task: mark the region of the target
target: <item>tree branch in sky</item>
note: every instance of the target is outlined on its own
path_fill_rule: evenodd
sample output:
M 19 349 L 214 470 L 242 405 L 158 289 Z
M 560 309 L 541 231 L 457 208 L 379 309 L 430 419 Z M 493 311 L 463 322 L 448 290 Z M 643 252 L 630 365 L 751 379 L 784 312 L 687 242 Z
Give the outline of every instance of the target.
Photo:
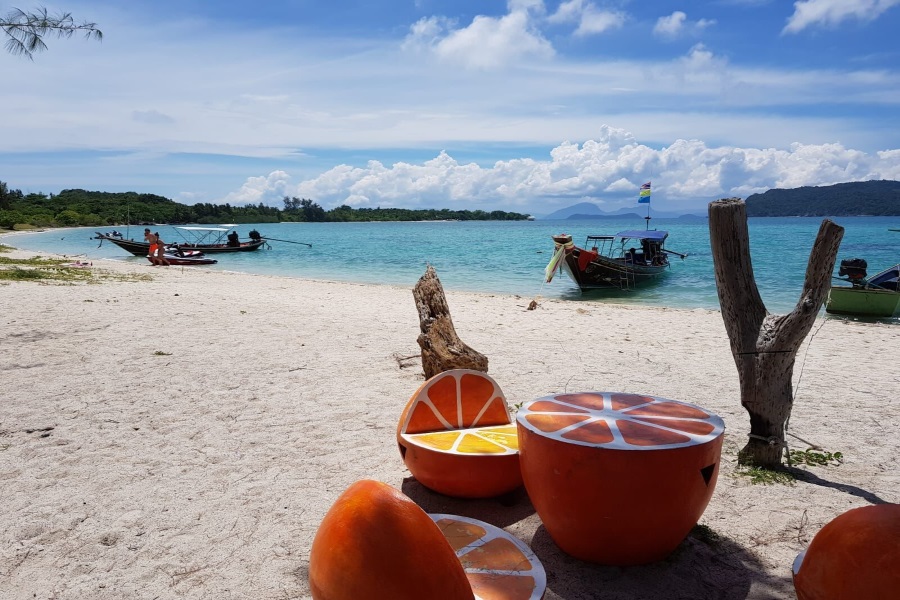
M 54 34 L 57 38 L 70 37 L 76 33 L 84 33 L 86 39 L 93 39 L 102 40 L 102 33 L 97 27 L 95 23 L 84 22 L 76 24 L 70 13 L 60 13 L 56 15 L 50 15 L 45 7 L 32 12 L 27 12 L 14 7 L 4 18 L 0 18 L 0 27 L 8 38 L 5 46 L 8 52 L 14 55 L 21 55 L 33 60 L 33 54 L 48 49 L 42 38 Z

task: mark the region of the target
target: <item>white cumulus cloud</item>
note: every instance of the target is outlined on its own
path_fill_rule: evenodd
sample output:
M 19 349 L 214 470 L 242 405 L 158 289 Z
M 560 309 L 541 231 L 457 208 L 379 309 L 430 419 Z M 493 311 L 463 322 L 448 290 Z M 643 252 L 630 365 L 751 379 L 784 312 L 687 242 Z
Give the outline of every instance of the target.
M 652 177 L 655 203 L 661 208 L 694 208 L 721 197 L 744 196 L 774 188 L 788 188 L 875 179 L 900 179 L 900 150 L 869 153 L 836 144 L 793 144 L 786 148 L 744 148 L 729 146 L 709 146 L 701 140 L 679 139 L 659 150 L 638 143 L 631 132 L 603 125 L 595 137 L 580 144 L 566 141 L 551 150 L 546 161 L 527 158 L 498 161 L 490 165 L 459 162 L 445 151 L 420 164 L 400 162 L 388 166 L 373 160 L 363 167 L 339 166 L 292 186 L 289 175 L 278 170 L 267 176 L 249 178 L 240 191 L 228 196 L 231 203 L 245 197 L 249 203 L 265 202 L 276 206 L 285 195 L 309 198 L 329 209 L 337 206 L 511 210 L 521 212 L 546 212 L 587 199 L 612 208 L 634 204 L 639 186 Z
M 553 24 L 577 24 L 573 36 L 585 36 L 599 34 L 611 29 L 619 28 L 623 26 L 627 18 L 625 13 L 619 11 L 599 9 L 593 2 L 582 0 L 569 0 L 560 4 L 556 12 L 547 18 L 547 22 Z
M 674 11 L 671 15 L 662 17 L 658 19 L 654 27 L 653 32 L 657 36 L 665 38 L 675 38 L 685 35 L 694 35 L 715 24 L 715 20 L 702 19 L 692 22 L 687 20 L 687 15 L 682 11 Z
M 876 19 L 893 6 L 900 4 L 900 0 L 802 0 L 794 3 L 794 11 L 782 33 L 797 33 L 808 27 L 819 25 L 829 27 L 833 27 L 846 20 L 855 19 L 862 21 L 871 21 Z
M 287 173 L 279 170 L 271 172 L 268 176 L 249 177 L 240 189 L 227 195 L 221 202 L 238 205 L 254 204 L 280 205 L 284 196 L 288 195 L 291 176 Z
M 533 12 L 541 13 L 544 3 L 527 0 L 516 0 L 509 3 L 510 12 L 502 17 L 476 16 L 468 26 L 456 29 L 453 21 L 440 17 L 430 17 L 422 19 L 413 25 L 403 44 L 403 49 L 426 48 L 443 60 L 470 68 L 488 70 L 499 68 L 527 58 L 548 59 L 553 57 L 555 52 L 551 44 L 535 26 Z

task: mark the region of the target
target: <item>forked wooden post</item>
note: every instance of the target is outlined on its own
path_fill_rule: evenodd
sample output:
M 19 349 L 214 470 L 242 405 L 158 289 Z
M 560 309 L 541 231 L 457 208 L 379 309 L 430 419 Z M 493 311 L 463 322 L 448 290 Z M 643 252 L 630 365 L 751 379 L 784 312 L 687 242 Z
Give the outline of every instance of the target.
M 419 315 L 421 333 L 417 339 L 421 352 L 423 368 L 427 380 L 444 371 L 454 369 L 469 369 L 488 372 L 488 361 L 487 357 L 471 348 L 461 341 L 454 328 L 443 288 L 432 266 L 429 265 L 425 273 L 414 287 L 413 293 Z
M 772 468 L 780 466 L 785 442 L 785 424 L 793 407 L 792 376 L 796 354 L 813 325 L 829 291 L 832 274 L 844 229 L 828 219 L 823 220 L 810 255 L 801 296 L 794 310 L 786 315 L 772 315 L 768 313 L 757 288 L 752 269 L 745 202 L 738 198 L 716 200 L 709 205 L 710 237 L 717 289 L 722 315 L 739 375 L 741 402 L 750 415 L 751 429 L 748 442 L 739 454 L 739 464 L 762 466 Z

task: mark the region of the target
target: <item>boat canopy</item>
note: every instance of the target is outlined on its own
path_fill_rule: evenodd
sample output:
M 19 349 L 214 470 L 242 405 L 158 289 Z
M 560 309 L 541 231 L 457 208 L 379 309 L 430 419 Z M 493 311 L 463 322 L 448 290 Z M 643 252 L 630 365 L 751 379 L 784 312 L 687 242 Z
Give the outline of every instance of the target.
M 209 227 L 189 226 L 177 226 L 176 229 L 186 230 L 191 231 L 219 232 L 223 232 L 228 231 L 228 229 L 222 228 Z
M 640 239 L 644 239 L 661 242 L 667 238 L 669 232 L 661 230 L 627 230 L 616 233 L 615 237 L 619 238 Z

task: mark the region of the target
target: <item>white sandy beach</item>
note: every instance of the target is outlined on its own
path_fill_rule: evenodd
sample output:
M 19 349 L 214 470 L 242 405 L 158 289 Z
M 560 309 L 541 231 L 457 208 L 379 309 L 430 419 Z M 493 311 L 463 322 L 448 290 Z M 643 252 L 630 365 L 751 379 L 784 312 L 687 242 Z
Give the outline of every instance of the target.
M 696 403 L 725 418 L 726 435 L 718 486 L 701 521 L 721 538 L 714 542 L 690 536 L 670 558 L 651 566 L 620 568 L 585 564 L 557 550 L 522 489 L 508 500 L 459 501 L 429 492 L 409 476 L 396 447 L 395 430 L 401 409 L 424 378 L 417 356 L 419 324 L 411 289 L 94 261 L 92 268 L 150 275 L 152 280 L 69 285 L 22 282 L 0 283 L 0 599 L 308 599 L 307 569 L 310 546 L 319 523 L 337 496 L 357 479 L 377 479 L 401 489 L 429 512 L 461 514 L 499 525 L 531 545 L 549 575 L 546 599 L 794 598 L 789 569 L 794 558 L 825 523 L 850 508 L 881 502 L 900 502 L 897 443 L 900 426 L 900 374 L 896 362 L 900 327 L 820 318 L 796 360 L 795 382 L 800 379 L 790 425 L 792 434 L 845 457 L 843 465 L 801 468 L 808 474 L 792 485 L 762 486 L 735 475 L 736 455 L 749 433 L 749 420 L 739 401 L 738 380 L 721 317 L 716 311 L 635 308 L 541 299 L 538 310 L 525 310 L 531 298 L 446 292 L 459 337 L 490 358 L 489 374 L 502 386 L 511 404 L 562 391 L 613 390 L 656 395 Z M 796 450 L 808 447 L 797 438 L 788 438 Z

